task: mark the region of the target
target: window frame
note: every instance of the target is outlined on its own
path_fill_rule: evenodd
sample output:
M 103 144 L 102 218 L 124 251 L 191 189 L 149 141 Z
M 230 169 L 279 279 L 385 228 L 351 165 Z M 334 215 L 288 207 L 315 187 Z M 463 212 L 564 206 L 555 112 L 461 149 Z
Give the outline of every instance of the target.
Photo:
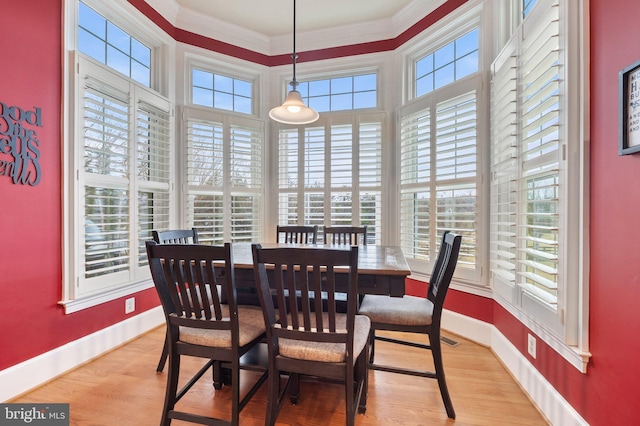
M 416 43 L 408 44 L 404 53 L 404 72 L 406 82 L 403 86 L 403 98 L 398 109 L 396 124 L 396 140 L 400 141 L 402 117 L 412 114 L 425 108 L 429 105 L 435 106 L 446 99 L 450 99 L 472 90 L 477 90 L 477 127 L 476 138 L 477 172 L 476 214 L 478 222 L 476 232 L 476 269 L 472 271 L 465 271 L 457 267 L 452 282 L 452 287 L 468 293 L 488 297 L 492 297 L 486 273 L 489 258 L 485 253 L 488 248 L 488 221 L 486 217 L 488 210 L 488 183 L 486 177 L 488 170 L 489 117 L 487 112 L 489 108 L 487 88 L 487 65 L 490 61 L 490 47 L 485 26 L 491 8 L 487 8 L 483 1 L 474 1 L 438 22 Z M 471 31 L 478 27 L 478 71 L 416 98 L 416 62 Z M 427 282 L 431 271 L 431 260 L 425 261 L 407 259 L 412 271 L 412 276 Z M 401 143 L 397 142 L 395 158 L 397 173 L 397 196 L 394 202 L 400 206 L 401 178 Z M 396 228 L 400 231 L 402 216 L 399 210 Z M 439 240 L 432 237 L 435 248 Z
M 535 27 L 536 21 L 543 18 L 553 4 L 558 3 L 559 18 L 560 64 L 563 69 L 560 73 L 560 94 L 562 98 L 559 115 L 560 159 L 559 172 L 563 183 L 560 189 L 559 258 L 558 275 L 563 284 L 558 287 L 557 308 L 553 314 L 557 328 L 550 327 L 537 319 L 536 312 L 541 313 L 530 297 L 525 307 L 514 289 L 510 294 L 508 288 L 492 274 L 491 280 L 495 300 L 577 369 L 585 374 L 590 356 L 588 327 L 589 311 L 589 275 L 588 268 L 589 248 L 588 237 L 589 207 L 588 184 L 589 167 L 588 156 L 588 86 L 588 27 L 587 6 L 581 2 L 576 3 L 553 0 L 538 0 L 525 19 L 520 18 L 520 25 L 514 30 L 491 68 L 498 69 L 506 59 L 519 50 L 518 41 L 522 39 L 522 28 Z M 550 315 L 550 311 L 541 315 Z
M 84 124 L 82 113 L 84 102 L 81 98 L 81 63 L 89 64 L 110 73 L 117 73 L 117 77 L 125 80 L 169 106 L 170 124 L 169 144 L 171 150 L 175 143 L 173 118 L 173 106 L 168 97 L 172 77 L 166 59 L 170 55 L 175 44 L 174 40 L 157 27 L 125 0 L 115 0 L 108 4 L 95 0 L 83 0 L 85 4 L 131 36 L 152 49 L 151 58 L 150 88 L 138 83 L 113 69 L 90 58 L 77 50 L 77 37 L 79 0 L 65 0 L 64 5 L 64 44 L 66 53 L 63 58 L 63 138 L 70 142 L 63 145 L 63 264 L 62 296 L 59 302 L 69 314 L 153 287 L 147 268 L 138 266 L 138 250 L 130 252 L 131 265 L 137 272 L 133 272 L 129 281 L 112 285 L 84 294 L 80 291 L 84 264 L 84 237 L 85 231 L 82 193 L 81 172 L 83 161 L 80 154 L 84 148 L 82 133 Z M 130 143 L 137 146 L 136 124 L 131 117 Z M 137 247 L 138 231 L 135 225 L 128 233 L 134 241 L 132 247 Z M 174 194 L 170 187 L 169 212 L 173 215 Z M 133 117 L 137 115 L 137 105 L 131 101 L 130 105 L 134 112 Z M 135 202 L 129 205 L 137 206 L 138 190 L 129 197 L 135 197 Z M 138 211 L 129 213 L 134 217 L 138 216 Z M 173 168 L 169 165 L 169 173 L 173 173 Z

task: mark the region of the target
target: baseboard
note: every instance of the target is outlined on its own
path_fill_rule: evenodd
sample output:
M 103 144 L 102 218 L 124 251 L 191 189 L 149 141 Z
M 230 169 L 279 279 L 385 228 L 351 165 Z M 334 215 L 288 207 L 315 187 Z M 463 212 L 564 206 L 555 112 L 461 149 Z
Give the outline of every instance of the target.
M 496 355 L 544 416 L 552 425 L 575 426 L 589 425 L 562 396 L 508 339 L 491 324 L 445 310 L 442 319 L 442 327 L 446 330 L 479 344 L 491 348 Z
M 164 323 L 164 316 L 162 308 L 158 306 L 114 325 L 40 355 L 21 363 L 0 371 L 0 401 L 7 401 L 51 380 L 64 373 L 103 354 L 108 351 Z

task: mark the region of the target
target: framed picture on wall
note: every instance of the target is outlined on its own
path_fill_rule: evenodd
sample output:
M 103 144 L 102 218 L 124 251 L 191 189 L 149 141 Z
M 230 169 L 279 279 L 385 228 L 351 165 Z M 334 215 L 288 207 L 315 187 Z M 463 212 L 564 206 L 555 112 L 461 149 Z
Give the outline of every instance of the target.
M 625 155 L 640 152 L 640 61 L 631 65 L 620 71 L 619 76 L 619 142 L 618 155 Z

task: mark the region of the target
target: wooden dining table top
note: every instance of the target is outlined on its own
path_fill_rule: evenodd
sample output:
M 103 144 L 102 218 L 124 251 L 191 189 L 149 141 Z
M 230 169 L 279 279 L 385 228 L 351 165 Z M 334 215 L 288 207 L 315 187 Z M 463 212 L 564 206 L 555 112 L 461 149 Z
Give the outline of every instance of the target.
M 401 276 L 408 276 L 411 272 L 408 264 L 400 247 L 377 245 L 358 245 L 358 273 L 363 274 Z M 232 247 L 234 267 L 241 269 L 253 269 L 253 259 L 250 243 L 233 243 Z M 304 249 L 329 249 L 350 250 L 350 245 L 301 244 L 285 243 L 261 243 L 262 248 L 275 248 L 292 247 Z

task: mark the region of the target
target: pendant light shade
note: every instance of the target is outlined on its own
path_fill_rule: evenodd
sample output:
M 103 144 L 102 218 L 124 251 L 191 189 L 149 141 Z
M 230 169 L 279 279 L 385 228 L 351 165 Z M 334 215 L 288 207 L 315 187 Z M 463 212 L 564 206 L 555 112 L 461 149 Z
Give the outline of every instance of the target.
M 274 108 L 269 112 L 269 116 L 274 120 L 282 123 L 298 125 L 311 123 L 315 121 L 319 118 L 319 113 L 304 104 L 301 94 L 296 89 L 299 84 L 296 79 L 296 61 L 297 59 L 295 38 L 296 18 L 296 0 L 293 0 L 293 52 L 292 56 L 293 62 L 293 80 L 290 82 L 291 88 L 284 102 L 281 106 Z
M 284 102 L 281 106 L 274 108 L 269 112 L 269 116 L 274 120 L 282 123 L 291 124 L 308 124 L 316 121 L 319 117 L 319 113 L 305 105 L 300 94 L 297 90 L 291 90 L 288 94 Z

